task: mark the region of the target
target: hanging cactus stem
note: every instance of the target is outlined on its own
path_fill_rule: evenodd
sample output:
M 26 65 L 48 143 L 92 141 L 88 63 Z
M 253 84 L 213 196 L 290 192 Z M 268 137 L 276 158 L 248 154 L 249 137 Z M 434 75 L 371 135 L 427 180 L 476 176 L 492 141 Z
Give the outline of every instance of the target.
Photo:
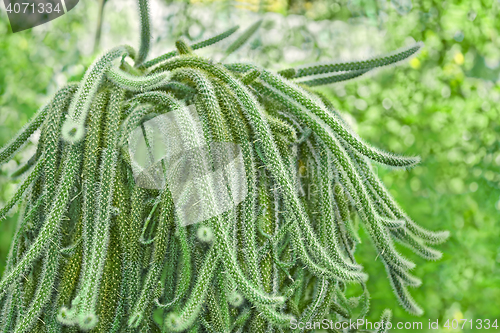
M 0 164 L 6 163 L 20 151 L 37 128 L 42 133 L 35 155 L 12 175 L 25 178 L 11 200 L 0 211 L 0 219 L 19 203 L 21 207 L 19 223 L 0 284 L 1 332 L 183 332 L 291 332 L 290 323 L 297 321 L 307 322 L 329 318 L 335 321 L 363 318 L 369 310 L 368 276 L 355 257 L 359 223 L 365 228 L 384 265 L 398 301 L 407 312 L 420 316 L 423 311 L 407 290 L 422 283 L 410 272 L 416 265 L 397 251 L 393 241 L 403 244 L 425 259 L 438 260 L 442 254 L 428 245 L 442 243 L 449 232 L 433 232 L 420 227 L 405 214 L 372 170 L 372 162 L 391 168 L 410 168 L 420 162 L 419 157 L 399 156 L 372 146 L 356 135 L 329 100 L 311 87 L 352 79 L 378 67 L 394 64 L 414 55 L 423 46 L 419 43 L 391 54 L 362 61 L 301 66 L 274 73 L 257 65 L 241 63 L 217 63 L 194 54 L 196 50 L 217 43 L 235 33 L 238 26 L 192 46 L 184 39 L 177 40 L 176 50 L 148 61 L 151 36 L 148 1 L 137 0 L 141 21 L 141 43 L 137 52 L 129 46 L 119 46 L 105 53 L 90 66 L 81 82 L 64 86 L 0 152 Z M 253 37 L 262 23 L 260 19 L 237 37 L 224 54 L 226 58 Z M 347 283 L 359 284 L 364 291 L 359 297 L 346 300 Z M 381 314 L 384 322 L 391 321 L 391 310 Z

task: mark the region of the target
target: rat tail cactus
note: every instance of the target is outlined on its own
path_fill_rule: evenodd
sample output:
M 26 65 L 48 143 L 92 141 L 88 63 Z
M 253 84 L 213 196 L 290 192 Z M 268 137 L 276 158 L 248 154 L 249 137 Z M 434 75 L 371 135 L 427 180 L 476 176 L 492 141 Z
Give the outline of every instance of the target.
M 275 73 L 253 64 L 219 63 L 194 55 L 194 50 L 214 44 L 234 34 L 238 27 L 193 45 L 181 39 L 176 44 L 177 50 L 148 61 L 150 26 L 147 0 L 138 0 L 141 23 L 141 44 L 138 52 L 129 46 L 119 46 L 105 53 L 90 66 L 81 82 L 65 85 L 0 152 L 0 165 L 12 159 L 37 129 L 41 133 L 35 154 L 12 175 L 27 175 L 12 198 L 0 211 L 1 218 L 19 203 L 19 220 L 0 285 L 0 332 L 34 332 L 289 332 L 293 321 L 308 322 L 328 318 L 337 323 L 365 317 L 369 307 L 369 294 L 365 284 L 367 275 L 354 258 L 360 224 L 365 228 L 377 251 L 401 305 L 411 314 L 423 314 L 407 290 L 422 283 L 410 272 L 416 265 L 396 251 L 394 240 L 426 259 L 437 260 L 442 254 L 427 245 L 445 241 L 449 232 L 432 232 L 422 228 L 404 213 L 372 170 L 372 162 L 399 169 L 416 165 L 420 158 L 398 156 L 370 146 L 351 129 L 329 100 L 310 87 L 355 78 L 373 69 L 406 60 L 423 46 L 419 43 L 386 56 L 345 63 L 329 63 L 287 69 Z M 240 48 L 259 29 L 260 20 L 240 35 L 227 49 L 226 56 Z M 345 294 L 348 283 L 360 284 L 364 294 L 347 300 Z M 385 311 L 381 319 L 390 320 L 390 311 Z

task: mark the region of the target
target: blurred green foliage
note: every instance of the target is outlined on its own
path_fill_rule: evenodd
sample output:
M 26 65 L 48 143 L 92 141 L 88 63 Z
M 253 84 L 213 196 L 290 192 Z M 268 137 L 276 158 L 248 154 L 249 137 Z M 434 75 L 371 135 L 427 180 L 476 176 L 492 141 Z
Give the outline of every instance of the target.
M 376 146 L 387 148 L 397 153 L 418 154 L 423 158 L 421 165 L 408 172 L 378 170 L 385 184 L 390 188 L 396 199 L 419 224 L 434 230 L 446 229 L 451 231 L 451 239 L 440 248 L 444 253 L 443 259 L 436 263 L 427 263 L 417 259 L 416 275 L 423 278 L 423 286 L 413 292 L 415 299 L 424 306 L 426 313 L 422 320 L 425 328 L 429 319 L 443 322 L 447 319 L 500 319 L 500 245 L 498 241 L 500 234 L 500 120 L 499 51 L 500 46 L 498 13 L 500 3 L 491 1 L 444 2 L 438 1 L 414 1 L 412 11 L 404 16 L 395 11 L 387 11 L 383 28 L 387 30 L 387 48 L 397 48 L 407 36 L 423 41 L 426 46 L 422 53 L 407 66 L 386 70 L 369 78 L 328 90 L 335 97 L 338 108 L 350 113 L 357 120 L 357 132 Z M 394 308 L 395 320 L 415 320 L 399 309 L 394 301 L 388 298 L 390 288 L 380 266 L 365 265 L 371 269 L 369 287 L 372 292 L 372 315 L 379 313 L 386 307 Z M 362 263 L 376 257 L 369 246 L 362 246 L 357 254 Z
M 358 262 L 365 263 L 370 277 L 368 284 L 372 297 L 370 320 L 377 321 L 384 308 L 394 309 L 394 321 L 421 321 L 426 329 L 429 320 L 439 319 L 441 325 L 448 319 L 500 319 L 500 130 L 500 39 L 499 2 L 491 0 L 452 1 L 424 0 L 415 1 L 393 0 L 306 1 L 302 0 L 242 2 L 219 1 L 211 8 L 213 15 L 201 15 L 210 1 L 164 1 L 170 10 L 162 19 L 163 30 L 157 31 L 156 46 L 169 45 L 181 34 L 195 40 L 236 22 L 245 27 L 259 14 L 236 11 L 241 7 L 255 11 L 273 10 L 288 17 L 267 12 L 262 33 L 240 52 L 245 57 L 266 66 L 278 62 L 278 69 L 289 65 L 349 57 L 349 47 L 365 43 L 368 47 L 357 49 L 359 54 L 375 55 L 401 47 L 411 38 L 425 43 L 424 50 L 407 64 L 378 71 L 346 84 L 336 84 L 320 88 L 351 121 L 357 132 L 367 141 L 378 147 L 401 154 L 422 156 L 422 163 L 410 171 L 396 171 L 379 168 L 379 174 L 396 199 L 412 218 L 421 225 L 432 230 L 450 230 L 452 236 L 448 242 L 438 247 L 445 254 L 439 262 L 426 262 L 406 252 L 417 264 L 415 275 L 423 279 L 423 285 L 411 293 L 426 311 L 424 317 L 416 318 L 407 314 L 398 306 L 381 263 L 373 266 L 376 255 L 366 236 L 357 253 Z M 85 11 L 97 9 L 79 4 L 80 8 L 48 25 L 17 34 L 10 34 L 5 12 L 0 18 L 0 145 L 5 144 L 57 87 L 83 74 L 85 67 L 75 64 L 88 63 L 84 50 L 92 47 L 95 19 Z M 15 223 L 15 215 L 0 224 L 0 269 L 1 273 Z M 0 176 L 0 204 L 6 203 L 16 187 L 7 175 L 17 166 L 12 164 L 3 167 Z M 30 158 L 30 151 L 17 157 L 17 163 Z M 337 21 L 349 22 L 345 26 Z
M 440 320 L 441 325 L 448 319 L 496 319 L 500 318 L 500 196 L 500 65 L 500 23 L 497 19 L 500 7 L 499 1 L 413 1 L 411 11 L 404 13 L 398 7 L 382 1 L 349 1 L 358 5 L 352 16 L 366 17 L 373 26 L 386 31 L 385 50 L 399 48 L 409 36 L 425 44 L 424 50 L 407 65 L 387 69 L 344 85 L 334 85 L 321 89 L 333 98 L 338 109 L 351 115 L 356 124 L 356 132 L 373 145 L 399 153 L 421 155 L 421 165 L 407 172 L 379 169 L 379 174 L 396 199 L 415 221 L 432 230 L 451 230 L 451 239 L 439 248 L 445 253 L 442 260 L 432 264 L 411 255 L 417 264 L 415 274 L 423 279 L 423 285 L 411 293 L 427 312 L 420 320 L 426 329 L 429 320 Z M 397 306 L 397 300 L 390 297 L 390 286 L 381 265 L 367 265 L 372 301 L 371 321 L 375 321 L 385 307 L 394 309 L 393 322 L 416 320 Z M 362 264 L 377 259 L 372 247 L 362 244 L 356 254 Z M 465 329 L 466 333 L 480 331 L 476 329 Z M 325 14 L 320 18 L 336 18 Z

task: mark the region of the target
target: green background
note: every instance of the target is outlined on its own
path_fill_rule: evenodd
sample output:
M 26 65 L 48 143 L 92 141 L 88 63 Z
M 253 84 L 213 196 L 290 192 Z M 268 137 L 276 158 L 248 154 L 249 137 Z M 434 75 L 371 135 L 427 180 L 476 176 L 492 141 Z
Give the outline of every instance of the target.
M 430 230 L 449 230 L 452 237 L 444 244 L 436 247 L 445 254 L 438 262 L 426 262 L 405 249 L 400 250 L 417 263 L 414 273 L 423 280 L 423 285 L 411 293 L 426 313 L 418 319 L 406 313 L 398 304 L 377 254 L 365 235 L 356 255 L 370 276 L 368 285 L 372 298 L 369 320 L 375 322 L 385 308 L 391 308 L 394 314 L 393 323 L 421 321 L 426 332 L 429 321 L 439 320 L 441 329 L 429 332 L 461 332 L 442 328 L 447 319 L 500 320 L 500 124 L 500 87 L 499 82 L 500 40 L 499 1 L 493 1 L 326 1 L 291 1 L 260 2 L 196 1 L 190 3 L 171 1 L 153 1 L 164 9 L 155 16 L 155 52 L 159 54 L 171 49 L 176 38 L 183 34 L 193 39 L 210 34 L 236 22 L 245 28 L 264 11 L 275 11 L 266 14 L 261 33 L 240 52 L 247 59 L 277 69 L 293 64 L 330 60 L 345 60 L 353 55 L 345 52 L 349 45 L 360 50 L 356 55 L 371 56 L 397 49 L 412 41 L 423 41 L 425 46 L 418 56 L 400 65 L 379 70 L 351 82 L 326 86 L 319 89 L 330 97 L 336 106 L 350 121 L 359 135 L 374 146 L 400 154 L 422 156 L 422 164 L 408 171 L 378 169 L 379 175 L 399 203 L 416 222 Z M 0 17 L 0 145 L 5 144 L 49 97 L 66 82 L 80 78 L 97 53 L 92 52 L 99 8 L 96 2 L 80 2 L 75 9 L 51 23 L 12 35 L 3 6 Z M 125 41 L 133 45 L 138 36 L 136 18 L 121 11 L 118 0 L 110 0 L 105 7 L 101 44 L 95 51 L 106 49 Z M 10 179 L 9 174 L 30 157 L 35 147 L 30 146 L 0 170 L 0 205 L 4 205 L 13 194 L 19 180 Z M 16 213 L 0 223 L 0 271 L 2 271 L 16 223 Z M 215 20 L 203 19 L 202 11 L 212 13 Z M 281 38 L 269 42 L 269 36 L 279 31 Z M 218 54 L 216 46 L 203 54 Z M 465 333 L 478 331 L 464 328 Z M 354 296 L 359 290 L 351 288 Z

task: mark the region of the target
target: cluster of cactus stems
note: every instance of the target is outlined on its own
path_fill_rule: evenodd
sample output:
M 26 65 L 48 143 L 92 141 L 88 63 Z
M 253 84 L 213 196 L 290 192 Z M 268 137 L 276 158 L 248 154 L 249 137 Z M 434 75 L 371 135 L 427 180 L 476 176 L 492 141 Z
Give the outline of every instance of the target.
M 374 244 L 401 305 L 411 314 L 423 313 L 406 288 L 419 286 L 422 282 L 410 272 L 416 265 L 396 251 L 394 240 L 427 259 L 437 260 L 442 254 L 427 246 L 445 241 L 448 232 L 431 232 L 417 225 L 403 212 L 373 171 L 372 162 L 394 168 L 410 168 L 419 162 L 418 157 L 401 157 L 369 146 L 354 133 L 329 100 L 309 87 L 358 77 L 371 69 L 400 62 L 418 52 L 420 43 L 386 56 L 361 61 L 304 66 L 273 73 L 254 64 L 219 63 L 194 55 L 193 50 L 208 46 L 234 34 L 238 27 L 191 46 L 182 38 L 176 44 L 177 50 L 147 61 L 151 38 L 147 0 L 139 0 L 141 23 L 141 44 L 138 54 L 129 46 L 119 46 L 101 56 L 87 71 L 81 82 L 65 85 L 0 152 L 0 164 L 9 161 L 39 128 L 41 134 L 35 154 L 12 175 L 17 177 L 27 174 L 14 196 L 0 211 L 1 218 L 20 203 L 19 220 L 0 285 L 0 332 L 10 332 L 289 332 L 291 320 L 309 322 L 326 318 L 339 322 L 365 317 L 369 307 L 369 295 L 365 284 L 367 276 L 353 254 L 360 240 L 356 232 L 362 224 Z M 135 184 L 126 140 L 131 132 L 152 116 L 175 111 L 186 142 L 232 142 L 241 146 L 248 192 L 244 200 L 229 210 L 198 224 L 181 225 L 169 188 L 148 190 Z M 227 56 L 249 40 L 260 24 L 260 20 L 239 36 L 228 48 Z M 194 120 L 185 106 L 196 105 L 204 133 L 190 130 Z M 356 298 L 345 298 L 348 283 L 360 284 L 364 293 Z M 390 311 L 385 311 L 382 320 L 390 320 Z

